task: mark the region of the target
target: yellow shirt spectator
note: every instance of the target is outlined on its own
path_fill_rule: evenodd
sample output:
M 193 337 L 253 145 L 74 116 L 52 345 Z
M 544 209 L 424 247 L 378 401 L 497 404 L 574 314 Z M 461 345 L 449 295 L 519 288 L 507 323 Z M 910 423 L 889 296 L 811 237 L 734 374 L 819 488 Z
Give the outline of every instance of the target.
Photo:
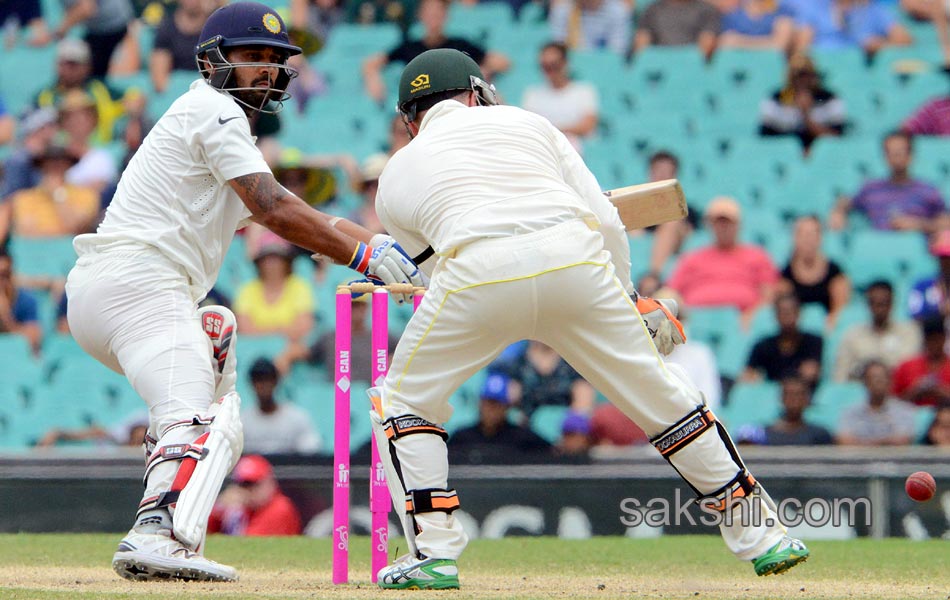
M 15 235 L 25 237 L 46 237 L 75 235 L 86 232 L 92 225 L 97 216 L 99 208 L 98 195 L 91 189 L 66 184 L 52 191 L 42 187 L 38 187 L 20 191 L 13 196 L 13 230 Z
M 301 314 L 311 315 L 314 309 L 314 299 L 310 286 L 303 278 L 292 274 L 285 279 L 283 291 L 276 299 L 268 300 L 263 283 L 259 278 L 246 283 L 239 291 L 234 306 L 235 312 L 248 318 L 253 325 L 253 329 L 259 333 L 284 333 L 284 329 L 291 328 Z

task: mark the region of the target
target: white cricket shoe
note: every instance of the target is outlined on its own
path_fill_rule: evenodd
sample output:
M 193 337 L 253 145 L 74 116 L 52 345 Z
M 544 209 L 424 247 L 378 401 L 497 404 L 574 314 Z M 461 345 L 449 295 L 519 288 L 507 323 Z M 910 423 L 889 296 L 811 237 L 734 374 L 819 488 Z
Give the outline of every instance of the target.
M 211 581 L 229 582 L 238 580 L 237 571 L 232 567 L 209 560 L 198 553 L 193 552 L 171 537 L 171 532 L 161 528 L 157 533 L 139 533 L 131 530 L 120 543 L 112 561 L 113 570 L 124 578 L 137 581 L 176 580 Z

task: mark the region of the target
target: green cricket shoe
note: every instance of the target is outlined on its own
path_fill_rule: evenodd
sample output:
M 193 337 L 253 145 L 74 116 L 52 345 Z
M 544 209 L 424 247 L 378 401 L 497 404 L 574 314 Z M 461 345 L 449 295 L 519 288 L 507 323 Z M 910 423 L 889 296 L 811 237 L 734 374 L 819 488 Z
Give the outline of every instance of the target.
M 460 589 L 457 562 L 451 559 L 417 558 L 411 555 L 406 555 L 396 560 L 392 565 L 382 568 L 377 575 L 378 587 L 385 589 Z
M 806 546 L 799 540 L 784 535 L 782 540 L 776 544 L 766 553 L 752 561 L 757 575 L 762 576 L 774 574 L 781 574 L 807 559 L 810 553 Z

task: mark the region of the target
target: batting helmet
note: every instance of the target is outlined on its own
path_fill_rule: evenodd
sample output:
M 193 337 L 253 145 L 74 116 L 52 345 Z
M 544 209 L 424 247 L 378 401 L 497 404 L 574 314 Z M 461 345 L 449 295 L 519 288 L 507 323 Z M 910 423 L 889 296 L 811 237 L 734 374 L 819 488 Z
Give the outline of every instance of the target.
M 433 49 L 422 53 L 407 64 L 403 71 L 400 79 L 397 109 L 408 122 L 415 120 L 417 109 L 417 101 L 422 98 L 445 92 L 470 90 L 475 92 L 480 104 L 487 105 L 494 105 L 498 103 L 494 86 L 485 82 L 480 68 L 470 56 L 460 51 L 452 49 Z
M 290 98 L 285 89 L 298 72 L 285 64 L 287 58 L 301 53 L 301 49 L 290 42 L 286 26 L 280 16 L 268 6 L 255 2 L 237 2 L 217 9 L 210 15 L 202 29 L 195 52 L 199 70 L 211 86 L 223 91 L 239 93 L 233 94 L 236 100 L 254 110 L 262 112 L 278 112 L 282 102 Z M 261 88 L 238 88 L 232 76 L 234 67 L 257 66 L 278 67 L 279 73 L 257 107 L 241 99 L 240 92 L 251 91 L 260 94 Z M 225 57 L 223 49 L 245 46 L 264 46 L 279 50 L 284 56 L 280 63 L 231 63 Z M 275 101 L 278 106 L 272 110 L 264 110 L 269 101 Z

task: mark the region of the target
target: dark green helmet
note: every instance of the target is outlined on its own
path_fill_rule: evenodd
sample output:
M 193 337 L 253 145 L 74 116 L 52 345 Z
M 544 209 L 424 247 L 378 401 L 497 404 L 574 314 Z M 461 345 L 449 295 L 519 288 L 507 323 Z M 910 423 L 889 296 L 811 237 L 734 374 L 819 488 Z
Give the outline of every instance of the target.
M 456 90 L 470 90 L 475 92 L 481 104 L 493 105 L 497 103 L 494 87 L 484 81 L 482 72 L 476 62 L 468 55 L 460 51 L 452 49 L 433 49 L 422 53 L 407 64 L 402 73 L 400 80 L 397 110 L 410 121 L 414 120 L 416 111 L 413 105 L 419 99 L 434 94 Z

